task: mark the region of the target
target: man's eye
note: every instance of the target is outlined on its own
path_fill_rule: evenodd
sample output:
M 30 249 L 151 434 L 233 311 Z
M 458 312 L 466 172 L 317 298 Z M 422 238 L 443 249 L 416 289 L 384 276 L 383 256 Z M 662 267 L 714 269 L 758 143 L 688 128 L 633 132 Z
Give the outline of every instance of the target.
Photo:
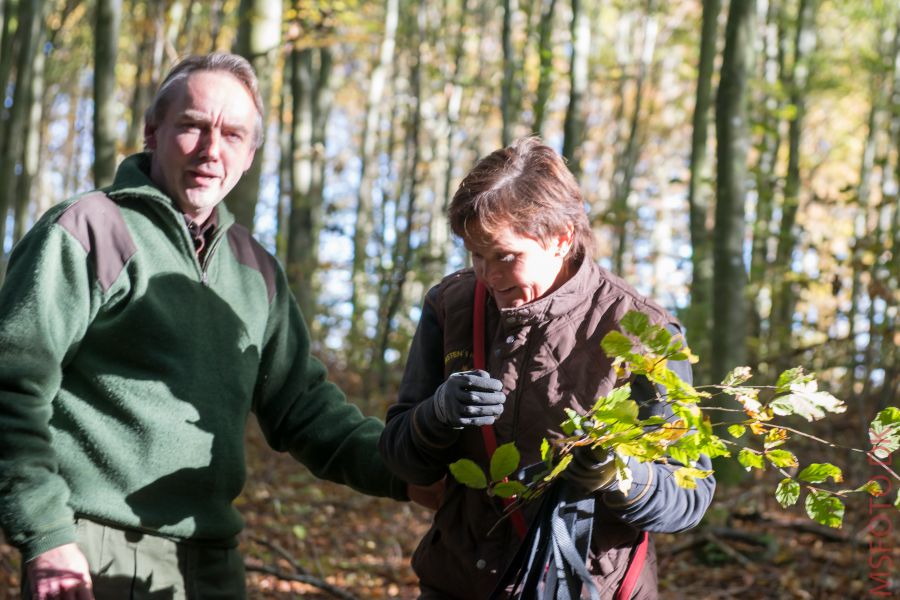
M 503 255 L 499 257 L 500 262 L 509 263 L 514 262 L 516 259 L 516 254 L 511 253 L 509 254 Z
M 228 132 L 224 135 L 230 140 L 238 142 L 242 141 L 244 137 L 242 133 L 236 132 Z

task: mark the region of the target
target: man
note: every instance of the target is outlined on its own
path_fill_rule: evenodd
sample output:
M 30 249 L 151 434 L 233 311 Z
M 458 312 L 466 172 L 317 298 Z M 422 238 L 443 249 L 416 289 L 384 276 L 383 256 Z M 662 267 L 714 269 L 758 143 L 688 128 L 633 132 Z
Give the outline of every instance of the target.
M 243 434 L 248 413 L 253 410 L 271 447 L 289 452 L 319 477 L 341 482 L 369 494 L 407 499 L 406 484 L 387 473 L 376 450 L 382 423 L 362 416 L 326 378 L 324 367 L 310 355 L 307 330 L 279 265 L 234 219 L 221 202 L 251 164 L 262 135 L 262 105 L 252 67 L 238 55 L 214 54 L 186 59 L 167 76 L 146 116 L 145 151 L 124 160 L 111 187 L 69 200 L 51 209 L 13 251 L 0 297 L 0 524 L 24 558 L 23 595 L 39 599 L 160 597 L 244 598 L 244 572 L 235 539 L 243 524 L 231 501 L 240 493 L 245 477 Z

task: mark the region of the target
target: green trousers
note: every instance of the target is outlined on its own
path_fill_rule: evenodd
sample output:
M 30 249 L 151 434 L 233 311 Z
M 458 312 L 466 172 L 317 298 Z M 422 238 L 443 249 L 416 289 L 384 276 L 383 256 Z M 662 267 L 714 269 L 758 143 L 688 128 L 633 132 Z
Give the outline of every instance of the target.
M 246 600 L 245 576 L 242 558 L 237 548 L 213 548 L 184 543 L 178 543 L 169 539 L 128 530 L 122 530 L 80 518 L 77 522 L 78 544 L 89 562 L 95 600 Z M 23 600 L 31 600 L 28 583 L 23 575 Z

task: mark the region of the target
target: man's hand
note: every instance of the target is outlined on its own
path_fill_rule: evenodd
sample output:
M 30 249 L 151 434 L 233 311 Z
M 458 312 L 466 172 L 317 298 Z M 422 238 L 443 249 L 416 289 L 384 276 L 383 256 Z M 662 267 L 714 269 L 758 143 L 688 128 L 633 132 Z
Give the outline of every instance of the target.
M 481 370 L 452 373 L 435 392 L 433 399 L 436 416 L 443 424 L 453 427 L 492 425 L 503 410 L 503 405 L 506 399 L 501 381 L 490 377 L 488 372 Z
M 438 509 L 442 501 L 445 488 L 445 477 L 428 486 L 421 486 L 412 484 L 408 484 L 407 491 L 410 500 L 420 505 L 433 511 Z
M 25 564 L 33 600 L 94 600 L 91 577 L 87 560 L 79 548 L 74 542 L 46 551 Z
M 563 476 L 589 492 L 612 490 L 617 480 L 615 467 L 614 454 L 600 447 L 593 448 L 583 446 L 573 449 L 573 459 L 563 472 Z

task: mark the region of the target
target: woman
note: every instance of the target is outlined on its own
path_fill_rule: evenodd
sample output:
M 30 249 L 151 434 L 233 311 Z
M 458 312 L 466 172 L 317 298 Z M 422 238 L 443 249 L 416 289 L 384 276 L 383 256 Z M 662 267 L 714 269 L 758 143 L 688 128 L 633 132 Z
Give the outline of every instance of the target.
M 389 409 L 380 448 L 390 469 L 414 484 L 431 484 L 445 478 L 448 464 L 464 457 L 488 465 L 488 456 L 480 425 L 491 425 L 497 444 L 515 442 L 526 465 L 540 461 L 540 441 L 558 431 L 567 407 L 583 413 L 618 383 L 615 371 L 599 343 L 629 310 L 643 311 L 655 322 L 677 330 L 677 319 L 592 261 L 593 238 L 578 185 L 560 157 L 535 137 L 521 139 L 481 160 L 460 184 L 449 208 L 450 225 L 471 253 L 473 268 L 453 273 L 428 292 L 410 352 L 397 403 Z M 696 526 L 711 500 L 715 484 L 712 478 L 701 480 L 693 491 L 676 486 L 670 464 L 629 464 L 635 480 L 627 495 L 617 490 L 614 467 L 607 456 L 583 456 L 566 471 L 585 497 L 594 498 L 593 527 L 587 566 L 600 597 L 656 598 L 656 556 L 643 531 L 672 532 Z M 504 505 L 481 490 L 469 489 L 448 476 L 445 494 L 431 528 L 414 553 L 413 566 L 420 580 L 421 598 L 481 599 L 490 596 L 522 541 L 515 518 L 502 519 Z M 485 310 L 486 366 L 473 372 L 473 322 L 476 281 L 488 289 Z M 631 382 L 636 395 L 644 394 L 643 416 L 667 413 L 646 380 Z M 539 503 L 531 502 L 520 511 L 527 526 L 535 519 Z M 670 364 L 684 378 L 690 378 L 689 366 Z M 698 466 L 709 469 L 706 457 Z

